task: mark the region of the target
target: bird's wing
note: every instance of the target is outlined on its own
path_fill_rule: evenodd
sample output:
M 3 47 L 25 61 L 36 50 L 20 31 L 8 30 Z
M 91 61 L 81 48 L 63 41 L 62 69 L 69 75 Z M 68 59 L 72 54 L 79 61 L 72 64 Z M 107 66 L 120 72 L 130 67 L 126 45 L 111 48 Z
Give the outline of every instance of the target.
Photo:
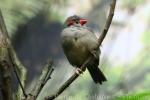
M 79 33 L 81 34 L 85 34 L 83 35 L 85 36 L 81 37 L 83 42 L 84 42 L 87 48 L 92 55 L 94 55 L 94 57 L 99 59 L 100 50 L 98 46 L 98 40 L 96 36 L 92 31 L 85 27 L 82 28 L 82 27 L 78 30 L 80 30 Z

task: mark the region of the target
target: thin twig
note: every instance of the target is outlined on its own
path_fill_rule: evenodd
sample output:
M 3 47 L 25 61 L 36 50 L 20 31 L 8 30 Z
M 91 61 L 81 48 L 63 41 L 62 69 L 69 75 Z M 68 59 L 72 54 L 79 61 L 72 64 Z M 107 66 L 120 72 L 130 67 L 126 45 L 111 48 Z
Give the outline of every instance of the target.
M 114 13 L 116 2 L 116 0 L 112 0 L 112 4 L 111 2 L 109 13 L 108 18 L 106 22 L 104 30 L 102 31 L 102 35 L 100 36 L 98 40 L 99 44 L 99 47 L 102 43 L 102 42 L 104 39 L 107 33 L 109 28 L 112 21 L 112 20 Z M 69 87 L 69 86 L 79 75 L 76 73 L 74 73 L 64 84 L 60 87 L 56 93 L 52 95 L 45 98 L 45 100 L 53 100 L 57 97 L 68 87 Z M 89 61 L 90 62 L 92 59 L 92 57 L 89 57 L 81 67 L 82 72 L 86 67 L 86 63 L 87 65 Z
M 16 75 L 16 77 L 21 88 L 25 98 L 27 98 L 27 95 L 24 88 L 23 84 L 22 84 L 18 73 L 14 63 L 13 64 L 13 68 L 14 72 Z
M 49 68 L 49 72 L 48 72 L 44 81 L 44 83 L 45 85 L 50 78 L 51 80 L 51 76 L 54 70 L 53 66 L 50 70 Z
M 54 68 L 52 66 L 52 61 L 51 60 L 49 61 L 48 62 L 43 69 L 39 79 L 37 83 L 31 92 L 28 96 L 27 100 L 36 100 L 36 99 L 40 93 L 44 86 L 50 78 L 51 75 L 54 70 Z
M 27 75 L 27 71 L 25 67 L 24 65 L 23 67 L 23 65 L 19 60 L 14 49 L 12 48 L 13 49 L 9 48 L 12 50 L 9 50 L 11 53 L 10 52 L 11 60 L 14 60 L 12 61 L 13 67 L 15 67 L 18 72 L 16 75 L 18 74 L 23 87 L 25 87 L 25 83 Z M 19 85 L 16 95 L 16 99 L 19 100 L 21 99 L 23 95 L 25 96 L 26 92 L 24 95 L 22 91 L 25 91 L 25 89 L 22 89 Z

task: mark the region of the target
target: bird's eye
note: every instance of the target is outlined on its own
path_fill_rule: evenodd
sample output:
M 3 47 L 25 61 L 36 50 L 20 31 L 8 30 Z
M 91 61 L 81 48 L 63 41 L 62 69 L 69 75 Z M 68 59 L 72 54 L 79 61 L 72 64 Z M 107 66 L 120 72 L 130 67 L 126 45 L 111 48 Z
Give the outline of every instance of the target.
M 80 22 L 77 20 L 75 20 L 75 23 L 78 24 Z

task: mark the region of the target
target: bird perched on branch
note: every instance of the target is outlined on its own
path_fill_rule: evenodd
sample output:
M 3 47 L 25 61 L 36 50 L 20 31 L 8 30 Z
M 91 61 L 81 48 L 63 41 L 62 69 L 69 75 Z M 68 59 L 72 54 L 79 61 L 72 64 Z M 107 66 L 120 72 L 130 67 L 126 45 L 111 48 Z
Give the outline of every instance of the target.
M 87 22 L 87 20 L 80 17 L 76 15 L 68 17 L 65 23 L 68 26 L 62 31 L 61 36 L 61 41 L 64 52 L 67 58 L 71 65 L 74 65 L 72 66 L 76 67 L 76 73 L 78 74 L 82 72 L 80 68 L 85 61 L 91 56 L 93 56 L 93 59 L 88 63 L 86 67 L 88 70 L 92 78 L 95 83 L 99 83 L 102 84 L 102 82 L 106 81 L 106 78 L 103 73 L 98 67 L 99 63 L 99 58 L 100 50 L 98 46 L 98 40 L 93 32 L 87 27 L 85 25 Z

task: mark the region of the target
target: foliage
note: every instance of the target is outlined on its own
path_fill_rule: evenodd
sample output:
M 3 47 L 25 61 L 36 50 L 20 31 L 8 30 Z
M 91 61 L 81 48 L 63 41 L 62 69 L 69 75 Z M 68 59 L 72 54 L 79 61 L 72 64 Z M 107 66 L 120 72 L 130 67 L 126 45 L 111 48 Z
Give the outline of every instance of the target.
M 149 45 L 150 41 L 150 38 L 149 40 L 150 34 L 150 30 L 146 31 L 144 34 L 143 32 L 142 41 L 146 46 L 150 47 L 150 43 Z
M 146 92 L 135 94 L 130 94 L 122 96 L 119 96 L 112 100 L 149 100 L 150 96 L 150 92 L 148 91 Z
M 127 7 L 131 8 L 135 8 L 136 7 L 145 1 L 146 0 L 124 0 L 126 1 L 122 2 L 122 5 L 125 9 L 126 7 L 129 8 Z

